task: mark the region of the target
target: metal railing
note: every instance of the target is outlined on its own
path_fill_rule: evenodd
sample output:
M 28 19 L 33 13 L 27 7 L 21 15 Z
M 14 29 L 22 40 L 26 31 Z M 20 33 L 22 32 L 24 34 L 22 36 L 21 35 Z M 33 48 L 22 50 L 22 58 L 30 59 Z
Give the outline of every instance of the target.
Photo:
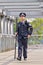
M 11 50 L 15 48 L 15 42 L 17 43 L 17 41 L 15 41 L 15 39 L 15 35 L 11 35 L 5 34 L 1 35 L 3 34 L 0 34 L 0 52 L 5 51 Z M 28 44 L 32 45 L 37 44 L 43 44 L 43 35 L 32 35 L 28 40 Z M 17 45 L 17 46 L 18 46 L 19 45 Z
M 32 35 L 28 40 L 28 44 L 31 44 L 29 45 L 34 44 L 43 44 L 43 35 Z
M 25 12 L 27 15 L 27 17 L 32 18 L 42 18 L 43 16 L 43 0 L 25 0 L 25 3 L 24 0 L 6 0 L 8 1 L 5 0 L 3 3 L 3 0 L 1 0 L 0 3 L 0 8 L 3 9 L 7 10 L 7 12 L 8 10 L 7 15 L 11 15 L 17 17 L 18 17 L 20 12 Z M 37 3 L 36 4 L 36 2 L 37 2 Z
M 6 34 L 7 35 L 3 34 L 3 36 L 1 33 L 0 38 L 0 52 L 9 50 L 14 49 L 15 41 L 15 36 L 14 35 L 10 35 Z

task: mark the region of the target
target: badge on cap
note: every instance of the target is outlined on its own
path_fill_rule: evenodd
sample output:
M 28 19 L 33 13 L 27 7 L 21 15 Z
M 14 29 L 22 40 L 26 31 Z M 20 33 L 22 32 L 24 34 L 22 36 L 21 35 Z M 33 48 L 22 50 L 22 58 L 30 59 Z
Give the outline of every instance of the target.
M 20 13 L 19 16 L 21 17 L 22 16 L 26 17 L 26 13 Z

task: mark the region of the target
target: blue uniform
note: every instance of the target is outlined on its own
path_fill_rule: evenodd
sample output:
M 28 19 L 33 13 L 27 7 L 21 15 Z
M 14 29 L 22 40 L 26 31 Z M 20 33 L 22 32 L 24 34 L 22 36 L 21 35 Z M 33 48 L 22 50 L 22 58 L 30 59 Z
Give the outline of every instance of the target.
M 27 36 L 32 34 L 33 29 L 31 25 L 26 21 L 23 23 L 24 22 L 19 22 L 17 26 L 18 39 L 18 56 L 19 58 L 22 57 L 22 48 L 23 50 L 23 57 L 26 58 L 27 58 L 27 45 L 28 37 Z

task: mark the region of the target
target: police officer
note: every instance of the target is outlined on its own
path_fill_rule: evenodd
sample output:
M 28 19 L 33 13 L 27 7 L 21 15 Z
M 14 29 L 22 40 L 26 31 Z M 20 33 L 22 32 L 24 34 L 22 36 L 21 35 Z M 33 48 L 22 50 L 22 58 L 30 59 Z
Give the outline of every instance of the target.
M 31 36 L 33 29 L 32 27 L 27 21 L 26 19 L 25 21 L 26 13 L 20 13 L 19 16 L 21 20 L 17 25 L 17 29 L 18 39 L 18 56 L 17 60 L 21 61 L 22 57 L 22 51 L 23 53 L 24 60 L 26 60 L 27 56 L 27 44 L 28 38 Z

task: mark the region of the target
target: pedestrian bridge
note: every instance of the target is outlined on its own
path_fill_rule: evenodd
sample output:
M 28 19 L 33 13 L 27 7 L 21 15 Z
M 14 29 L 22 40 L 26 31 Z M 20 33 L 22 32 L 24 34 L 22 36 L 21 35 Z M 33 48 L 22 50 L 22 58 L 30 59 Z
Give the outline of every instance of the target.
M 13 15 L 16 18 L 16 17 L 19 17 L 19 14 L 20 12 L 25 12 L 27 15 L 28 18 L 43 18 L 43 0 L 26 0 L 24 1 L 24 0 L 0 0 L 0 33 L 2 34 L 0 35 L 0 51 L 3 51 L 7 49 L 13 49 L 14 48 L 14 39 L 12 35 L 13 35 L 13 22 L 14 22 L 14 18 L 13 19 L 11 19 Z M 36 40 L 33 38 L 30 43 L 32 42 L 32 43 L 37 43 L 35 41 L 37 41 L 39 43 L 40 41 L 37 41 L 38 39 L 36 39 Z M 3 12 L 1 11 L 1 8 L 2 10 L 5 10 L 4 15 L 3 15 Z M 7 35 L 3 35 L 3 34 L 7 34 Z M 35 40 L 35 41 L 32 41 L 32 40 Z M 5 12 L 7 13 L 5 14 Z M 1 12 L 2 12 L 2 15 Z M 7 17 L 6 17 L 7 14 Z M 9 36 L 10 35 L 10 36 Z
M 11 15 L 17 17 L 18 17 L 20 12 L 25 12 L 26 13 L 28 18 L 39 18 L 39 17 L 43 18 L 43 0 L 24 0 L 26 1 L 22 0 L 1 0 L 0 3 L 0 8 L 3 9 L 7 10 L 8 11 L 7 15 Z

